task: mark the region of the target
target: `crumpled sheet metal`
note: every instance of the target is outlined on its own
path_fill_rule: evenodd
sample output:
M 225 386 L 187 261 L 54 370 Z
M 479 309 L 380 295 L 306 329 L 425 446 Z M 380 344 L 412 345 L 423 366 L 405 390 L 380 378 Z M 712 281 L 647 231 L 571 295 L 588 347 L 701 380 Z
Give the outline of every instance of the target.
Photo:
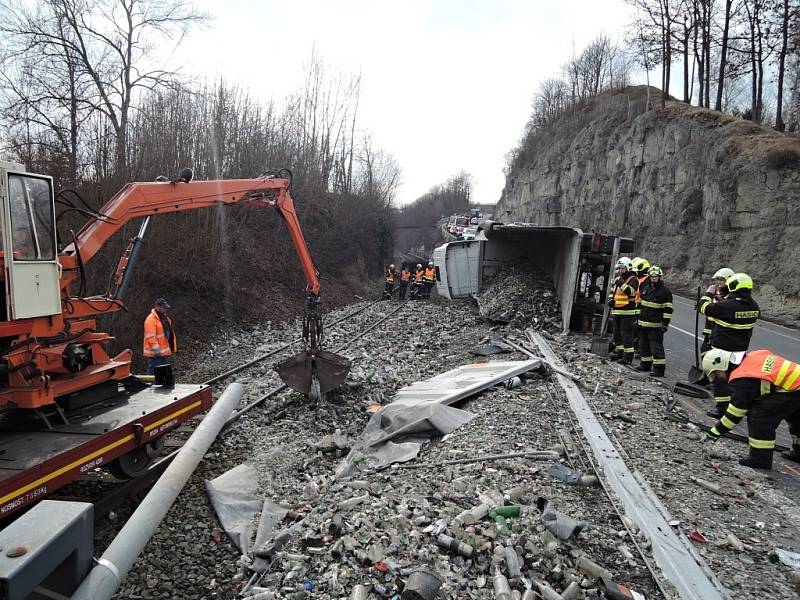
M 435 435 L 445 435 L 473 419 L 474 415 L 450 405 L 505 380 L 540 366 L 540 360 L 500 361 L 462 366 L 427 380 L 404 387 L 395 395 L 393 402 L 381 408 L 370 420 L 348 455 L 336 470 L 336 479 L 343 479 L 365 469 L 380 469 L 398 462 L 405 462 L 416 457 L 422 445 Z

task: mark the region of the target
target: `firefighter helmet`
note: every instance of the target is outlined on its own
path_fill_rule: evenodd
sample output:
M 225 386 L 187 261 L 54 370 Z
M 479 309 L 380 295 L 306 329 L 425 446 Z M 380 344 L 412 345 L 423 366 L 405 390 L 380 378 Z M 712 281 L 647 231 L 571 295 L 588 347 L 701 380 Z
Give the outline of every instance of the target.
M 712 348 L 704 354 L 702 362 L 703 371 L 707 374 L 709 374 L 714 371 L 726 371 L 730 365 L 732 352 L 716 348 Z
M 433 261 L 429 261 L 428 264 L 429 267 L 435 266 L 434 265 Z
M 630 258 L 626 257 L 620 257 L 616 264 L 616 269 L 622 269 L 627 270 L 631 268 L 631 264 L 632 262 Z
M 750 276 L 744 273 L 737 273 L 726 279 L 725 286 L 730 294 L 738 291 L 749 290 L 753 290 L 753 282 Z
M 390 270 L 394 270 L 395 266 L 394 264 L 390 264 L 389 267 Z
M 654 266 L 656 265 L 650 267 L 648 271 L 648 275 L 652 277 L 662 277 L 663 273 L 662 269 L 658 266 Z
M 637 257 L 633 259 L 631 267 L 634 271 L 640 272 L 644 272 L 650 268 L 650 264 L 648 260 L 641 257 Z
M 419 262 L 416 266 L 417 269 L 421 269 L 422 268 L 422 264 L 420 263 Z
M 726 268 L 721 268 L 713 275 L 713 279 L 721 279 L 726 280 L 735 274 L 735 273 L 732 269 L 725 267 Z

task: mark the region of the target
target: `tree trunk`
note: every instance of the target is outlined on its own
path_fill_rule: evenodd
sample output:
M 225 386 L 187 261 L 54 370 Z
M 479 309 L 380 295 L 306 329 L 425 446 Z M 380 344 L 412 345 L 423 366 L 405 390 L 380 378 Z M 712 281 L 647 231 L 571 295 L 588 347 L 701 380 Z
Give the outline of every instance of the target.
M 688 47 L 690 35 L 690 30 L 686 24 L 686 20 L 684 17 L 683 55 L 684 75 L 683 79 L 684 95 L 684 102 L 691 103 L 691 98 L 689 88 L 689 49 Z
M 694 7 L 695 23 L 696 23 L 694 35 L 694 53 L 697 66 L 698 88 L 698 106 L 704 106 L 704 85 L 705 59 L 703 54 L 705 46 L 701 37 L 700 42 L 700 49 L 698 53 L 698 33 L 702 26 L 702 22 L 698 8 L 697 2 Z
M 720 63 L 718 77 L 718 86 L 715 104 L 715 110 L 722 111 L 722 101 L 725 75 L 725 71 L 727 64 L 727 60 L 728 40 L 731 8 L 733 0 L 726 0 L 722 42 L 721 47 Z
M 712 76 L 711 69 L 711 33 L 712 13 L 713 4 L 712 0 L 704 0 L 705 13 L 704 26 L 704 43 L 705 47 L 704 54 L 706 62 L 705 69 L 705 76 L 704 107 L 710 108 L 710 81 Z
M 787 51 L 788 43 L 789 15 L 789 0 L 784 0 L 783 4 L 782 27 L 781 33 L 782 37 L 782 42 L 779 56 L 777 89 L 776 118 L 775 129 L 779 131 L 785 131 L 785 124 L 782 117 L 783 101 L 783 95 L 785 68 L 785 60 Z

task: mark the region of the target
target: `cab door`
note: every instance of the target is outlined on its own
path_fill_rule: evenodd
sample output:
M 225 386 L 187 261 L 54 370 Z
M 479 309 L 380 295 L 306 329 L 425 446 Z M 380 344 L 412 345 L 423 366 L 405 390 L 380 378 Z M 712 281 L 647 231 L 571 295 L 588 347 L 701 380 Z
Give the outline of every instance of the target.
M 2 179 L 2 234 L 3 238 L 5 287 L 9 320 L 61 314 L 60 286 L 60 268 L 57 257 L 55 216 L 52 178 L 20 172 L 0 171 Z

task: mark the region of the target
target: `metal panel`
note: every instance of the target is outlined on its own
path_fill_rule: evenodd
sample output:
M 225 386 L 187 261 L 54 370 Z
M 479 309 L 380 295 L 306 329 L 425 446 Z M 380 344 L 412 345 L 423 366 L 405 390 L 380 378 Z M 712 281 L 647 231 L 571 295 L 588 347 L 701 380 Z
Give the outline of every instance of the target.
M 677 535 L 668 523 L 673 518 L 641 475 L 630 470 L 607 435 L 578 388 L 569 378 L 557 373 L 559 382 L 566 392 L 571 408 L 575 414 L 597 461 L 614 491 L 623 503 L 627 514 L 647 537 L 652 545 L 652 554 L 664 575 L 673 585 L 681 597 L 687 600 L 720 600 L 730 598 L 728 593 L 710 569 L 685 537 Z M 547 362 L 564 370 L 564 366 L 541 335 L 533 332 L 533 337 Z
M 90 503 L 53 501 L 46 500 L 40 503 L 0 532 L 0 545 L 4 550 L 0 555 L 0 585 L 7 600 L 27 600 L 60 597 L 72 593 L 92 566 L 93 542 L 93 507 Z M 26 548 L 23 556 L 11 557 L 4 551 L 18 547 Z
M 468 364 L 451 370 L 430 379 L 414 383 L 399 390 L 392 401 L 409 404 L 432 402 L 449 405 L 494 385 L 540 366 L 542 361 L 534 359 L 525 361 L 493 361 L 485 363 Z

